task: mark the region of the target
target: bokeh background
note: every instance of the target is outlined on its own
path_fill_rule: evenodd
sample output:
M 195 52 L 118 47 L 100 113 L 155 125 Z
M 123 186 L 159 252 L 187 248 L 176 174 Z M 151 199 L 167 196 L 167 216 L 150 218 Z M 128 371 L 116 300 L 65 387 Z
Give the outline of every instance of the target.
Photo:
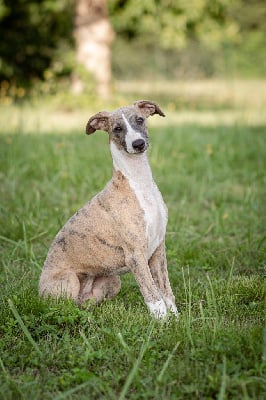
M 265 105 L 265 85 L 264 81 L 266 68 L 265 45 L 266 21 L 266 3 L 262 0 L 150 0 L 145 1 L 137 0 L 0 0 L 0 104 L 5 106 L 24 101 L 31 101 L 31 106 L 41 99 L 43 104 L 45 99 L 59 112 L 77 110 L 122 104 L 128 99 L 142 97 L 152 97 L 167 106 L 170 112 L 186 110 L 203 110 L 249 109 L 249 118 L 262 118 L 262 109 Z M 204 116 L 197 114 L 198 119 L 211 119 L 209 114 Z M 196 115 L 187 117 L 182 114 L 180 119 L 195 118 Z

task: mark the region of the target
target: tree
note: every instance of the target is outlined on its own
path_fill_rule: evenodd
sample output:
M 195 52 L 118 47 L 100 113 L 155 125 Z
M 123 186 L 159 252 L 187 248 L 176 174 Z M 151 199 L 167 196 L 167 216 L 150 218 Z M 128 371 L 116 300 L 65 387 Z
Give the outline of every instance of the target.
M 232 6 L 238 0 L 193 0 L 189 1 L 183 0 L 149 0 L 145 1 L 137 0 L 109 0 L 109 5 L 111 20 L 115 30 L 118 35 L 122 35 L 130 40 L 141 37 L 144 43 L 152 43 L 156 42 L 158 46 L 168 49 L 172 48 L 181 49 L 185 47 L 189 39 L 203 41 L 207 44 L 213 46 L 219 45 L 222 41 L 234 39 L 237 34 L 238 26 L 230 14 L 230 10 Z
M 111 55 L 110 46 L 114 37 L 114 33 L 108 18 L 107 5 L 106 0 L 76 0 L 75 13 L 74 35 L 76 42 L 76 58 L 78 63 L 83 65 L 96 79 L 97 83 L 98 95 L 104 98 L 109 97 L 111 74 Z M 84 84 L 81 79 L 82 78 L 75 73 L 73 88 L 76 93 L 79 93 L 83 91 Z

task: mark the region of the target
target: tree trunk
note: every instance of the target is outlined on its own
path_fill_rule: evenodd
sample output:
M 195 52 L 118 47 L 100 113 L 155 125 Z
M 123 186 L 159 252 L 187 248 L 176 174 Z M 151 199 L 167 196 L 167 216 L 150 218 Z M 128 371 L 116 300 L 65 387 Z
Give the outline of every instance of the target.
M 106 99 L 110 93 L 111 67 L 111 56 L 110 47 L 111 43 L 114 38 L 114 32 L 108 19 L 107 2 L 106 0 L 76 0 L 74 27 L 74 35 L 76 42 L 76 56 L 77 62 L 84 66 L 95 78 L 97 83 L 97 91 L 99 96 Z M 81 93 L 84 89 L 84 84 L 79 76 L 75 76 L 73 80 L 73 91 L 76 93 Z

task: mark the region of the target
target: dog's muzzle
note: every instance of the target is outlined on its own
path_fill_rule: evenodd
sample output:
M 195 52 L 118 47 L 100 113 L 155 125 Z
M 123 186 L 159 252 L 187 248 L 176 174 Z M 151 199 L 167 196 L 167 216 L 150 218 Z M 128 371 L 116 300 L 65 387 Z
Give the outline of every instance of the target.
M 137 152 L 141 152 L 145 150 L 146 145 L 145 141 L 142 139 L 138 139 L 134 141 L 133 140 L 132 145 L 133 149 Z

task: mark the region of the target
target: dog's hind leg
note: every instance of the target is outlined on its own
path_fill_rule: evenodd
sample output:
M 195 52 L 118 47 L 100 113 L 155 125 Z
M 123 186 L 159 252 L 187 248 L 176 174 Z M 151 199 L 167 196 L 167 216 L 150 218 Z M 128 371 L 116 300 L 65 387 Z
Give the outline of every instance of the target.
M 81 289 L 78 298 L 78 302 L 81 304 L 88 300 L 92 300 L 99 304 L 101 302 L 105 299 L 110 299 L 116 296 L 116 294 L 120 291 L 121 285 L 120 276 L 100 276 L 95 278 L 87 278 L 86 282 L 83 281 L 81 284 Z
M 75 300 L 77 299 L 80 289 L 80 282 L 76 274 L 72 271 L 68 269 L 65 269 L 58 272 L 55 272 L 49 268 L 45 268 L 41 275 L 39 287 L 39 294 L 45 297 L 51 296 L 54 297 L 64 297 L 71 298 Z

